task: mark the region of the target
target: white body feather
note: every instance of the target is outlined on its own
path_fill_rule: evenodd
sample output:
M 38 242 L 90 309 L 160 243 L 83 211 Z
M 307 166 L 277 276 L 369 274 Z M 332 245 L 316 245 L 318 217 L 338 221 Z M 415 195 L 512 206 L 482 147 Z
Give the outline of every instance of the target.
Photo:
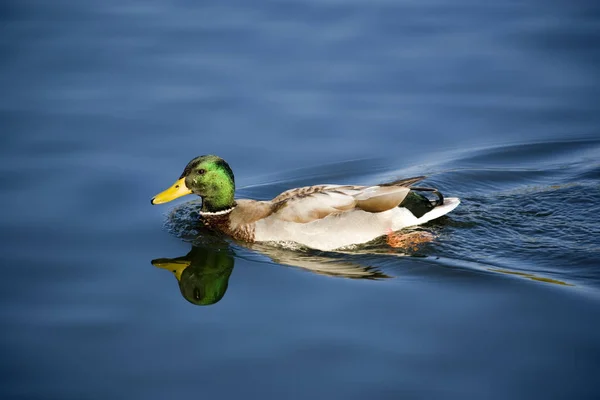
M 348 211 L 331 213 L 325 217 L 308 222 L 300 223 L 282 219 L 277 213 L 256 222 L 255 229 L 255 241 L 264 242 L 273 242 L 292 241 L 313 248 L 326 251 L 342 248 L 355 244 L 365 243 L 392 231 L 396 231 L 406 227 L 420 225 L 444 215 L 456 208 L 461 201 L 457 198 L 446 198 L 444 204 L 436 207 L 419 218 L 415 217 L 407 208 L 397 207 L 381 212 L 368 212 L 357 208 Z M 320 198 L 321 207 L 324 199 Z

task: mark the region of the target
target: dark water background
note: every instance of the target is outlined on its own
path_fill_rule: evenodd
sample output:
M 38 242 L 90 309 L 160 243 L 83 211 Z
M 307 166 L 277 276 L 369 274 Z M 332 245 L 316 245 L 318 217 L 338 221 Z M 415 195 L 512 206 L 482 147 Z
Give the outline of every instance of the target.
M 0 398 L 7 399 L 322 398 L 597 398 L 600 394 L 600 126 L 600 6 L 594 1 L 371 1 L 367 0 L 241 1 L 13 0 L 0 4 L 0 152 L 2 272 L 0 283 Z M 296 185 L 323 183 L 374 183 L 400 176 L 429 174 L 426 183 L 464 201 L 450 216 L 423 227 L 438 239 L 405 256 L 379 242 L 350 255 L 253 248 L 194 235 L 193 206 L 151 207 L 149 198 L 172 183 L 192 156 L 209 153 L 222 155 L 234 168 L 240 196 L 267 198 Z M 181 286 L 164 265 L 181 265 Z M 208 297 L 217 302 L 210 306 L 193 305 Z

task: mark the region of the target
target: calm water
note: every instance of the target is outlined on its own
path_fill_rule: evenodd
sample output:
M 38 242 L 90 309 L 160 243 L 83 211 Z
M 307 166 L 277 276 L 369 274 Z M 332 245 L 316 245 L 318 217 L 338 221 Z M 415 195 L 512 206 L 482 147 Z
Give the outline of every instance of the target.
M 21 0 L 1 4 L 0 129 L 2 272 L 0 283 L 0 398 L 9 399 L 319 398 L 598 398 L 600 394 L 600 149 L 600 8 L 596 2 L 501 1 L 477 2 L 330 0 L 280 1 L 129 1 Z M 148 199 L 175 181 L 190 158 L 207 152 L 223 156 L 235 170 L 239 197 L 268 198 L 297 185 L 324 183 L 375 183 L 397 177 L 428 174 L 426 183 L 464 201 L 451 215 L 421 228 L 437 236 L 435 242 L 402 252 L 377 242 L 345 254 L 268 248 L 221 241 L 195 228 L 196 202 L 152 207 Z

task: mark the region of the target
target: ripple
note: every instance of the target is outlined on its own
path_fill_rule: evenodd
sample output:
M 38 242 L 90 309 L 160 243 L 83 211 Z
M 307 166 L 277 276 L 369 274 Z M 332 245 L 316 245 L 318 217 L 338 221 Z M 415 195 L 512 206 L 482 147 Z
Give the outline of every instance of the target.
M 600 186 L 597 179 L 598 164 L 585 161 L 590 152 L 597 152 L 599 141 L 583 141 L 542 143 L 488 148 L 448 158 L 440 158 L 440 163 L 423 165 L 422 169 L 435 172 L 427 179 L 427 184 L 440 188 L 445 194 L 462 198 L 462 205 L 447 216 L 407 231 L 425 231 L 435 236 L 433 243 L 424 243 L 414 248 L 391 249 L 383 238 L 335 253 L 315 252 L 292 243 L 273 243 L 269 246 L 233 243 L 265 255 L 272 262 L 298 266 L 308 270 L 329 270 L 322 266 L 335 261 L 350 264 L 357 262 L 354 256 L 375 256 L 370 265 L 358 264 L 372 269 L 372 265 L 385 265 L 385 275 L 398 276 L 396 268 L 402 268 L 398 256 L 425 258 L 456 267 L 514 276 L 547 283 L 599 286 L 600 276 L 596 267 L 600 261 L 597 239 L 600 235 Z M 244 186 L 239 192 L 245 197 L 268 199 L 289 188 L 320 183 L 372 183 L 376 177 L 408 176 L 407 170 L 394 170 L 390 160 L 352 160 L 345 162 L 277 173 L 257 180 L 262 182 Z M 197 200 L 175 207 L 168 215 L 165 224 L 167 230 L 176 236 L 196 244 L 210 241 L 210 237 L 203 234 L 203 228 L 196 223 L 201 202 Z M 301 265 L 309 263 L 317 257 L 320 267 Z M 494 166 L 487 166 L 489 160 Z M 522 163 L 530 166 L 516 166 Z

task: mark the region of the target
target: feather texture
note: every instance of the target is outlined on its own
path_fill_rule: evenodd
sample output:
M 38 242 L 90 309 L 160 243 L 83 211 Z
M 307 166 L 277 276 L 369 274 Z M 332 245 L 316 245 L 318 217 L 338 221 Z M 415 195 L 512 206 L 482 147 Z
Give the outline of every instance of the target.
M 460 201 L 454 198 L 446 199 L 435 189 L 410 187 L 426 177 L 422 176 L 396 180 L 375 186 L 335 185 L 320 185 L 297 188 L 285 191 L 269 201 L 234 199 L 235 183 L 233 172 L 224 159 L 214 155 L 203 155 L 195 158 L 188 163 L 179 179 L 170 187 L 151 199 L 151 204 L 161 204 L 192 193 L 202 197 L 201 222 L 210 229 L 243 241 L 252 242 L 290 241 L 322 250 L 330 250 L 354 244 L 365 243 L 388 232 L 398 230 L 408 226 L 420 224 L 445 214 L 455 208 Z M 409 197 L 410 191 L 425 191 L 434 194 L 439 198 L 435 202 L 415 193 Z
M 271 201 L 237 200 L 237 205 L 227 216 L 219 218 L 207 218 L 207 224 L 237 239 L 254 242 L 291 241 L 322 250 L 329 250 L 369 241 L 388 232 L 425 222 L 448 212 L 459 204 L 458 199 L 446 199 L 451 201 L 444 207 L 434 207 L 419 219 L 407 209 L 399 206 L 411 190 L 409 186 L 425 178 L 421 176 L 373 186 L 335 185 L 320 185 L 297 188 L 286 191 L 277 196 Z

